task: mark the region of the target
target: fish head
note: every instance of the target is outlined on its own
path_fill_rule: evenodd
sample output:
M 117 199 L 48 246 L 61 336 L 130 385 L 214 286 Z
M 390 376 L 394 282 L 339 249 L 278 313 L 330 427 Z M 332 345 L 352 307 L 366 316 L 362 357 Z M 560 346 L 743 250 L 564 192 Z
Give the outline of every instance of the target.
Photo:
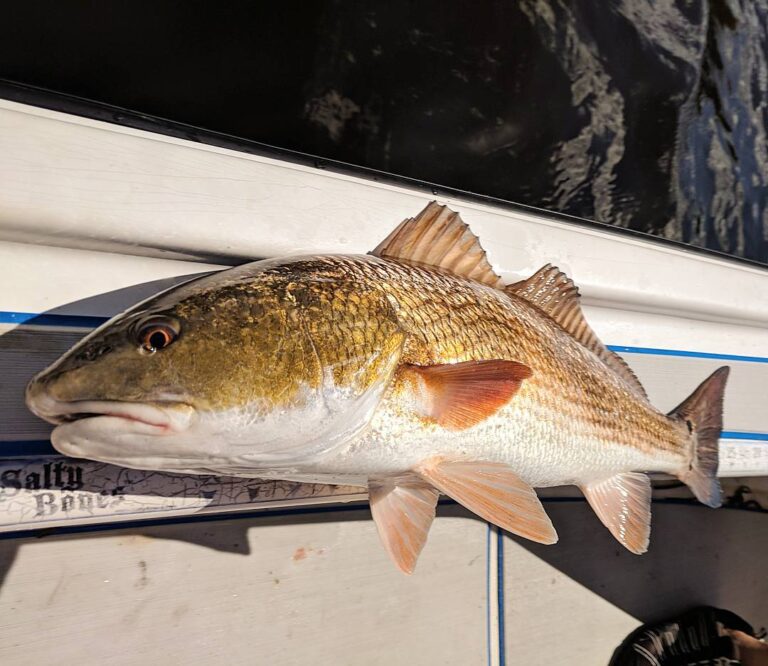
M 27 405 L 35 414 L 56 425 L 51 442 L 60 453 L 141 469 L 260 476 L 295 470 L 349 441 L 367 425 L 391 378 L 400 355 L 404 337 L 385 293 L 350 281 L 342 268 L 330 260 L 259 261 L 191 281 L 145 301 L 100 326 L 29 383 L 26 394 Z

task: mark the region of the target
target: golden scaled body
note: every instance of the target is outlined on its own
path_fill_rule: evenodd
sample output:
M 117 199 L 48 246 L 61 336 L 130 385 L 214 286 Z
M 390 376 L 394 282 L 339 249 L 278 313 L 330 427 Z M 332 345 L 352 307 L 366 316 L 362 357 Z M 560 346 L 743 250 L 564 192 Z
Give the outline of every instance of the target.
M 685 443 L 680 428 L 629 388 L 543 312 L 525 300 L 457 276 L 368 256 L 330 256 L 298 259 L 269 270 L 252 283 L 242 282 L 232 297 L 215 306 L 218 319 L 240 349 L 241 368 L 230 377 L 239 385 L 248 366 L 270 365 L 263 385 L 246 389 L 245 401 L 256 395 L 266 396 L 274 405 L 291 404 L 303 382 L 314 386 L 329 372 L 336 386 L 361 392 L 371 384 L 388 380 L 381 368 L 392 367 L 390 358 L 397 357 L 388 401 L 393 402 L 410 387 L 397 368 L 500 359 L 523 363 L 533 370 L 514 402 L 536 402 L 539 411 L 562 431 L 621 445 L 682 454 Z M 266 348 L 275 350 L 268 359 L 259 354 Z M 265 340 L 269 336 L 280 342 Z
M 677 474 L 707 505 L 718 506 L 717 449 L 727 368 L 718 370 L 669 416 L 655 409 L 627 364 L 603 346 L 582 316 L 577 288 L 569 278 L 549 264 L 525 281 L 503 287 L 474 235 L 453 211 L 433 203 L 398 228 L 369 255 L 313 256 L 261 261 L 193 280 L 138 305 L 97 330 L 28 384 L 27 403 L 36 414 L 58 425 L 51 440 L 62 453 L 146 469 L 347 482 L 369 486 L 372 510 L 385 546 L 401 570 L 411 572 L 427 537 L 439 490 L 498 526 L 543 543 L 553 543 L 557 536 L 532 487 L 573 483 L 580 486 L 603 523 L 629 549 L 640 554 L 648 545 L 651 487 L 644 470 Z

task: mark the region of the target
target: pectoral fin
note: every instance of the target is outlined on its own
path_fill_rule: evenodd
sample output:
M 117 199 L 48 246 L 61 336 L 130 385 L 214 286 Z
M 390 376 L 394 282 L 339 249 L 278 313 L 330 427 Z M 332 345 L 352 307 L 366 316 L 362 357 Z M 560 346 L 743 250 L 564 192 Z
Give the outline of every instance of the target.
M 586 498 L 601 521 L 619 542 L 632 552 L 639 555 L 647 551 L 649 541 L 651 512 L 651 484 L 647 475 L 640 473 L 626 473 L 613 476 L 603 481 L 581 486 Z
M 369 496 L 371 511 L 384 547 L 398 568 L 406 574 L 412 574 L 420 553 L 426 541 L 434 516 L 439 493 L 431 486 L 418 480 L 395 480 L 386 479 L 379 481 L 372 481 L 369 486 Z
M 417 406 L 423 415 L 434 420 L 443 427 L 453 430 L 462 430 L 470 427 L 493 415 L 510 400 L 519 389 L 523 381 L 533 374 L 528 366 L 512 361 L 502 360 L 482 360 L 429 366 L 407 365 L 400 370 L 413 381 Z
M 415 470 L 422 478 L 453 499 L 481 517 L 506 530 L 540 543 L 551 544 L 557 542 L 557 535 L 533 488 L 521 479 L 506 465 L 486 462 L 448 461 L 433 459 L 422 464 Z

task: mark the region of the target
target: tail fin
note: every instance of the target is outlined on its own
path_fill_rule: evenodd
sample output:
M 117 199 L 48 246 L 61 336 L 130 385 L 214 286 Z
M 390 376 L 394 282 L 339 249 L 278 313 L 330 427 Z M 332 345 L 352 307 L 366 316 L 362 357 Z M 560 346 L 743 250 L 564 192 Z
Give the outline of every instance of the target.
M 693 451 L 689 468 L 678 475 L 679 479 L 687 484 L 699 501 L 711 507 L 721 506 L 721 488 L 716 476 L 718 467 L 718 441 L 722 428 L 722 416 L 724 391 L 730 368 L 725 366 L 717 370 L 699 385 L 692 394 L 669 415 L 685 422 L 692 435 Z

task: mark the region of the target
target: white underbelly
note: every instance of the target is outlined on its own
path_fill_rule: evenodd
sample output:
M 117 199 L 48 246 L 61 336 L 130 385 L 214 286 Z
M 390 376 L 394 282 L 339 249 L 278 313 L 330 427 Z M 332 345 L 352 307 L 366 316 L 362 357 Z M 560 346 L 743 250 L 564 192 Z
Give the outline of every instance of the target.
M 618 473 L 633 471 L 675 472 L 685 464 L 680 455 L 659 451 L 648 453 L 634 447 L 581 436 L 577 429 L 567 429 L 541 419 L 526 418 L 518 412 L 513 419 L 502 411 L 478 425 L 465 431 L 451 432 L 435 426 L 431 428 L 391 414 L 380 415 L 362 435 L 346 447 L 312 466 L 315 472 L 324 471 L 373 477 L 404 474 L 423 461 L 437 456 L 455 459 L 481 460 L 507 464 L 525 481 L 536 488 L 572 484 L 582 484 L 606 478 Z

